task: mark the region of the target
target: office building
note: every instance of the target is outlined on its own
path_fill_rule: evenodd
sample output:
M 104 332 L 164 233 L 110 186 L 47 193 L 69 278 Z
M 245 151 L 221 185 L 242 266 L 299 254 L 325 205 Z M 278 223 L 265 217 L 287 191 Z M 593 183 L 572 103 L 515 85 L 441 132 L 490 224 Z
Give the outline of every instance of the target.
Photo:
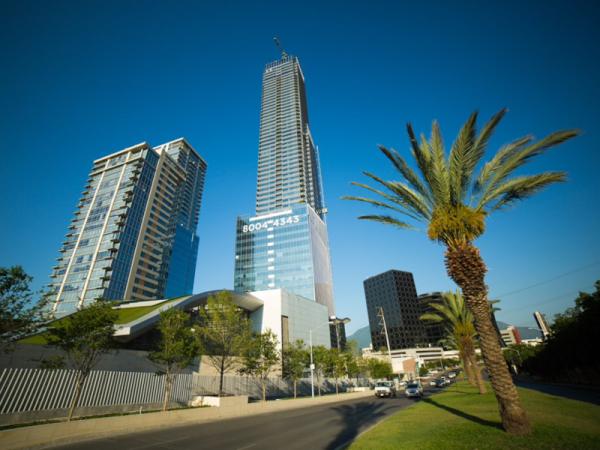
M 327 228 L 324 218 L 327 211 L 324 205 L 317 147 L 313 141 L 309 126 L 304 76 L 297 58 L 284 53 L 281 59 L 266 65 L 263 75 L 263 84 L 260 120 L 258 176 L 256 196 L 256 214 L 241 216 L 237 218 L 234 288 L 238 292 L 248 292 L 275 289 L 283 289 L 325 306 L 329 316 L 334 316 L 333 287 Z
M 263 81 L 260 120 L 258 176 L 256 199 L 256 214 L 261 215 L 297 204 L 309 204 L 319 217 L 323 219 L 326 212 L 323 196 L 318 151 L 310 132 L 305 82 L 298 58 L 284 54 L 281 59 L 267 64 L 263 73 Z
M 101 298 L 112 300 L 149 300 L 192 293 L 198 245 L 196 232 L 207 164 L 183 138 L 153 148 L 144 142 L 99 159 L 94 162 L 52 274 L 50 284 L 52 312 L 58 317 L 71 313 L 91 301 Z
M 500 331 L 501 336 L 503 343 L 504 341 L 505 346 L 514 345 L 520 344 L 522 342 L 519 330 L 515 326 L 510 325 L 505 329 Z
M 442 340 L 446 338 L 447 333 L 444 322 L 437 322 L 423 321 L 428 344 L 434 346 L 438 346 Z M 442 303 L 443 299 L 443 293 L 439 292 L 434 292 L 430 293 L 422 294 L 418 296 L 418 300 L 421 306 L 421 314 L 430 313 L 438 313 L 431 305 L 431 303 Z
M 384 323 L 389 339 L 389 346 L 390 350 L 427 346 L 427 337 L 424 324 L 420 319 L 422 312 L 422 307 L 418 299 L 412 273 L 395 270 L 390 270 L 381 274 L 369 278 L 364 281 L 364 287 L 373 349 L 378 350 L 384 347 L 388 347 L 385 334 Z

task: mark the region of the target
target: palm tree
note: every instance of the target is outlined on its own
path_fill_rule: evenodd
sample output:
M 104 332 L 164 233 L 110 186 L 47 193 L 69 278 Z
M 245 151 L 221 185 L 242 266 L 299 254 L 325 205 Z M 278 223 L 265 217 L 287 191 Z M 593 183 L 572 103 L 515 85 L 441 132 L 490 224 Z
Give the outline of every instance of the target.
M 471 115 L 461 129 L 447 157 L 438 123 L 434 121 L 429 141 L 422 135 L 419 143 L 409 123 L 407 128 L 413 155 L 420 172 L 420 177 L 397 151 L 380 146 L 381 150 L 401 175 L 404 181 L 386 181 L 371 173 L 364 174 L 386 190 L 381 190 L 362 183 L 352 183 L 380 196 L 376 199 L 352 196 L 345 198 L 368 203 L 384 209 L 391 214 L 361 216 L 360 219 L 375 221 L 405 229 L 415 228 L 403 217 L 427 223 L 429 238 L 446 246 L 445 261 L 448 274 L 461 289 L 467 305 L 473 314 L 484 360 L 498 403 L 504 429 L 513 434 L 526 434 L 530 432 L 530 426 L 504 359 L 491 318 L 485 281 L 486 266 L 474 241 L 485 232 L 485 220 L 489 214 L 531 196 L 550 184 L 565 181 L 565 172 L 546 172 L 534 175 L 514 176 L 515 172 L 535 157 L 577 135 L 578 130 L 557 131 L 534 143 L 533 136 L 525 136 L 502 147 L 487 163 L 483 164 L 475 178 L 475 169 L 483 158 L 489 139 L 506 112 L 503 108 L 488 121 L 478 133 L 476 129 L 477 113 Z
M 441 303 L 434 301 L 428 304 L 437 312 L 424 313 L 420 318 L 421 320 L 439 323 L 446 323 L 447 336 L 443 343 L 448 347 L 457 349 L 468 379 L 471 384 L 478 387 L 480 394 L 484 394 L 486 390 L 477 362 L 475 354 L 476 338 L 477 334 L 475 329 L 473 316 L 471 312 L 467 307 L 461 294 L 458 290 L 456 293 L 448 292 L 443 295 Z

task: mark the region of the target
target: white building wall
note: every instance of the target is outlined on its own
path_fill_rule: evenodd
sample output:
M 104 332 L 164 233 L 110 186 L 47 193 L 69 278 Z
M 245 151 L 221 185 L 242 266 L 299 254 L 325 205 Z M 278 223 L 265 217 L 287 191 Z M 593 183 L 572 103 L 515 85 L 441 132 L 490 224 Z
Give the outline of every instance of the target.
M 274 332 L 277 337 L 280 350 L 282 343 L 282 316 L 288 317 L 288 329 L 290 343 L 301 338 L 308 347 L 310 336 L 310 330 L 313 329 L 312 338 L 313 346 L 322 345 L 330 349 L 330 336 L 328 320 L 328 311 L 326 306 L 296 295 L 281 289 L 259 291 L 249 293 L 264 302 L 263 306 L 250 314 L 254 332 L 264 332 L 268 329 Z

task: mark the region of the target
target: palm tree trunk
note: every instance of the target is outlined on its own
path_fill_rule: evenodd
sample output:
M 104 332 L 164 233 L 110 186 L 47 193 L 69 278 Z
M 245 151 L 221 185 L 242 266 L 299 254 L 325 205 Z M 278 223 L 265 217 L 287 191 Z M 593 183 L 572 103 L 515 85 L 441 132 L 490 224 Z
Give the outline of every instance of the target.
M 503 427 L 507 432 L 517 435 L 523 435 L 531 432 L 529 421 L 525 412 L 521 405 L 519 396 L 510 374 L 499 344 L 496 331 L 492 323 L 490 309 L 487 298 L 487 289 L 484 279 L 487 269 L 481 257 L 478 249 L 470 243 L 448 247 L 445 257 L 448 274 L 461 288 L 466 302 L 474 317 L 476 330 L 479 336 L 480 344 L 484 362 L 490 376 L 492 387 L 499 405 L 499 409 Z
M 467 356 L 465 351 L 461 350 L 460 352 L 459 350 L 459 357 L 461 361 L 464 368 L 465 376 L 466 376 L 468 381 L 471 385 L 475 386 L 477 385 L 475 377 L 475 374 L 473 373 L 473 369 Z
M 469 353 L 468 358 L 470 364 L 472 368 L 480 394 L 485 394 L 486 392 L 485 384 L 482 377 L 480 368 L 478 367 L 476 355 L 475 355 L 474 351 Z

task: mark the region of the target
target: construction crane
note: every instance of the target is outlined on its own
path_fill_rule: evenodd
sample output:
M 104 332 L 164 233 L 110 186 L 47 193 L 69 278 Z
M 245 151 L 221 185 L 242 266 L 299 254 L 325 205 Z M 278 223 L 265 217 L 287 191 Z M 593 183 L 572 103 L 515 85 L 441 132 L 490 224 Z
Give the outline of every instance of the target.
M 286 58 L 288 55 L 286 51 L 284 49 L 278 37 L 276 35 L 273 39 L 275 44 L 277 47 L 281 52 L 282 59 Z

